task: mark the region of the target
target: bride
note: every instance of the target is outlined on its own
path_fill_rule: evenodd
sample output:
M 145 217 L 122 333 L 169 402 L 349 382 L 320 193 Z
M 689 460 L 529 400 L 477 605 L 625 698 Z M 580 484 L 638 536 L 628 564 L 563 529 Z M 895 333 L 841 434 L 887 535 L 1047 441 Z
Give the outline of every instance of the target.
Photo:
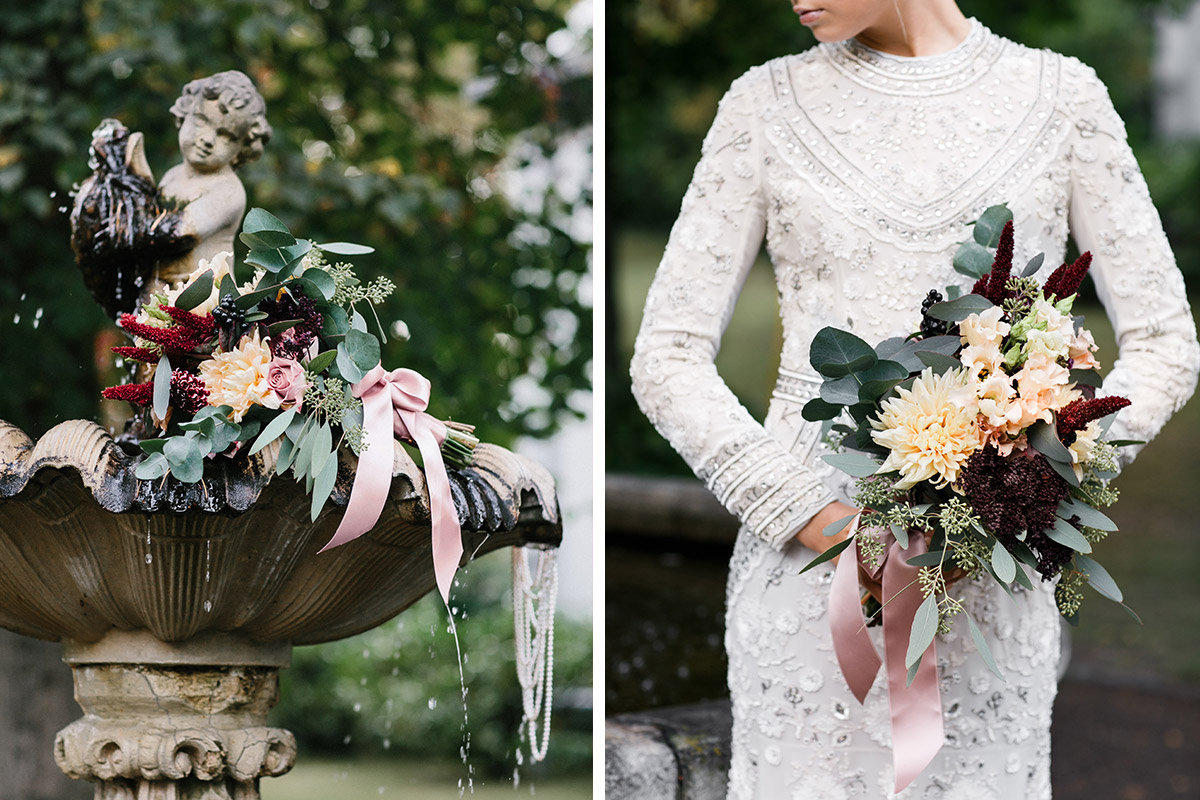
M 1107 374 L 1104 391 L 1133 400 L 1114 425 L 1113 438 L 1149 440 L 1193 392 L 1200 355 L 1184 285 L 1119 119 L 1096 73 L 1075 59 L 1017 45 L 963 15 L 953 0 L 794 0 L 793 8 L 821 45 L 752 69 L 736 81 L 722 100 L 648 297 L 632 364 L 633 388 L 646 415 L 742 524 L 729 572 L 726 638 L 734 722 L 729 798 L 1050 798 L 1050 723 L 1059 651 L 1059 623 L 1050 585 L 1009 598 L 990 580 L 962 587 L 966 608 L 980 624 L 1006 681 L 994 677 L 960 629 L 938 638 L 938 663 L 946 738 L 940 753 L 908 789 L 894 796 L 886 681 L 878 680 L 862 706 L 852 698 L 834 658 L 826 613 L 831 567 L 798 574 L 811 558 L 846 536 L 822 537 L 824 527 L 853 513 L 847 484 L 821 461 L 820 425 L 805 422 L 799 413 L 821 382 L 807 362 L 814 333 L 830 324 L 875 342 L 914 330 L 925 293 L 967 280 L 952 270 L 951 256 L 984 208 L 1004 201 L 1014 212 L 1019 264 L 1044 251 L 1048 270 L 1063 260 L 1068 233 L 1096 258 L 1090 275 L 1118 336 L 1119 355 Z M 781 364 L 765 424 L 752 419 L 715 371 L 714 357 L 744 278 L 764 239 L 774 265 L 784 331 Z M 1122 448 L 1126 464 L 1137 448 Z

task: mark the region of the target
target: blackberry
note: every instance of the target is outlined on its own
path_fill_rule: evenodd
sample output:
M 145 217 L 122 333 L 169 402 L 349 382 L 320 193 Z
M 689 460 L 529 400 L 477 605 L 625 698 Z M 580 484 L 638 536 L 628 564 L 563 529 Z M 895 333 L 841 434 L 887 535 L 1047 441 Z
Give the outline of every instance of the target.
M 235 298 L 231 295 L 225 295 L 221 299 L 217 307 L 213 309 L 212 316 L 221 328 L 228 330 L 243 325 L 245 321 L 245 311 L 237 308 Z
M 942 302 L 944 298 L 938 290 L 930 290 L 922 304 L 922 317 L 920 325 L 920 331 L 924 337 L 928 337 L 947 334 L 949 330 L 949 323 L 929 316 L 928 311 L 934 304 Z

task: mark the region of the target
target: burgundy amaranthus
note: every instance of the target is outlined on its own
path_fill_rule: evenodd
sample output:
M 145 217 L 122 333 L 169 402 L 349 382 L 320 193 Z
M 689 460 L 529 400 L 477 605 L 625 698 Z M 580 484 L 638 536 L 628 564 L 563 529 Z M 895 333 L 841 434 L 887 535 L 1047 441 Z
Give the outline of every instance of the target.
M 1109 396 L 1091 399 L 1076 399 L 1056 413 L 1058 434 L 1061 441 L 1069 446 L 1076 439 L 1076 434 L 1093 421 L 1107 416 L 1131 404 L 1131 400 L 1118 396 Z
M 170 384 L 170 405 L 187 414 L 195 414 L 208 404 L 209 391 L 200 377 L 182 369 L 173 369 Z M 126 384 L 105 388 L 101 395 L 107 399 L 122 400 L 141 407 L 148 407 L 153 404 L 154 382 Z
M 1091 251 L 1082 253 L 1071 265 L 1065 263 L 1053 272 L 1046 281 L 1043 287 L 1043 294 L 1048 298 L 1054 297 L 1060 299 L 1068 297 L 1076 293 L 1090 267 L 1092 260 Z
M 972 289 L 972 294 L 984 296 L 995 305 L 1001 306 L 1011 295 L 1006 287 L 1012 271 L 1014 247 L 1014 226 L 1010 219 L 1002 230 L 995 257 L 991 270 L 977 280 Z
M 164 306 L 160 309 L 172 318 L 176 324 L 168 327 L 160 327 L 139 322 L 134 314 L 121 314 L 118 325 L 131 335 L 158 345 L 162 352 L 170 358 L 190 356 L 210 344 L 216 333 L 216 323 L 211 315 L 200 316 L 173 306 Z M 157 356 L 151 357 L 152 348 L 114 348 L 114 352 L 133 359 L 150 363 L 157 360 Z

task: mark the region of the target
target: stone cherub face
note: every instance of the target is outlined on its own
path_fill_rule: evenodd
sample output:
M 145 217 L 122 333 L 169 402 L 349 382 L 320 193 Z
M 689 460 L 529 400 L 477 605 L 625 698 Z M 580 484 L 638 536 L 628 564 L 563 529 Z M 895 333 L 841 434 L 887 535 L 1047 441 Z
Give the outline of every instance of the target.
M 258 157 L 271 134 L 271 129 L 265 118 L 265 102 L 246 75 L 230 70 L 190 82 L 170 110 L 179 126 L 179 145 L 184 161 L 197 172 L 210 173 L 228 167 L 235 168 Z

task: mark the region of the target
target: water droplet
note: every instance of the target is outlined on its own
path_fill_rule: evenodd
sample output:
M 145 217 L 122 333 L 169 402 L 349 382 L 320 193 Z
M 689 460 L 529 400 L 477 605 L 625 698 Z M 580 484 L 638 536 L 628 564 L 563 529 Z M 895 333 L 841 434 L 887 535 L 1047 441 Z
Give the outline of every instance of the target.
M 346 735 L 343 740 L 343 744 L 345 745 L 349 745 L 350 744 L 352 739 L 351 735 Z
M 365 648 L 362 652 L 362 656 L 365 660 L 370 658 L 370 652 L 369 648 Z
M 427 705 L 430 710 L 434 710 L 437 705 L 437 698 L 431 697 L 428 701 Z
M 384 738 L 382 743 L 385 750 L 389 750 L 391 746 L 391 742 L 390 738 Z
M 27 293 L 22 293 L 19 299 L 19 301 L 23 302 L 26 298 L 27 297 Z
M 14 315 L 13 321 L 14 325 L 19 324 L 20 322 L 20 314 L 19 312 Z
M 211 600 L 205 600 L 203 604 L 204 610 L 206 613 L 210 613 L 212 609 L 212 604 Z
M 360 713 L 362 709 L 362 704 L 361 702 L 359 703 L 355 703 L 353 707 L 353 711 L 356 713 Z
M 394 667 L 392 670 L 392 676 L 398 676 L 399 672 L 399 671 L 398 667 Z

